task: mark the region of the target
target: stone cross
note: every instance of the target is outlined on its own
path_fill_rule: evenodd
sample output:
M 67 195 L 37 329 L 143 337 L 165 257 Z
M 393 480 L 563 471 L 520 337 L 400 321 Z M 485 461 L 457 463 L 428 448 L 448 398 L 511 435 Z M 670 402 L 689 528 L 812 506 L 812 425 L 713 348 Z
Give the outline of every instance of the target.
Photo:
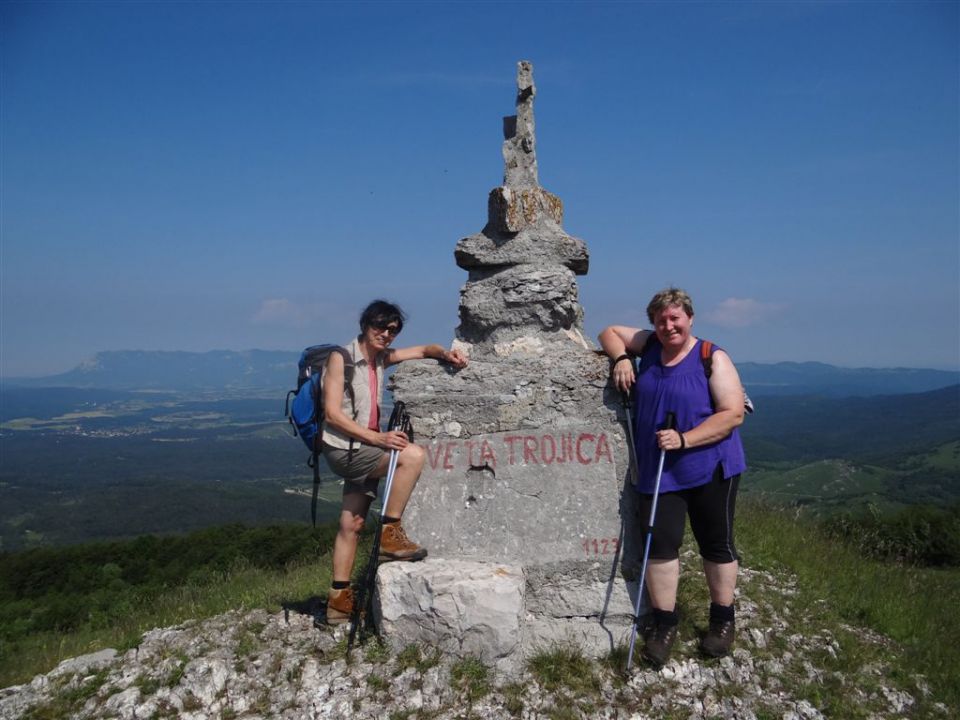
M 563 205 L 560 199 L 539 185 L 534 130 L 533 100 L 536 94 L 530 62 L 521 61 L 518 70 L 517 115 L 504 119 L 504 184 L 491 190 L 488 199 L 488 222 L 480 233 L 461 239 L 455 250 L 456 263 L 469 272 L 468 282 L 461 293 L 459 339 L 476 346 L 474 352 L 483 352 L 518 339 L 563 331 L 586 348 L 581 336 L 583 312 L 579 302 L 575 275 L 587 274 L 589 261 L 586 243 L 565 233 L 562 227 Z
M 518 65 L 517 83 L 518 87 L 517 100 L 517 115 L 504 117 L 504 134 L 503 155 L 505 163 L 504 185 L 517 188 L 523 187 L 535 188 L 539 186 L 537 169 L 535 143 L 535 127 L 533 111 L 533 102 L 536 92 L 532 74 L 532 64 L 522 60 Z

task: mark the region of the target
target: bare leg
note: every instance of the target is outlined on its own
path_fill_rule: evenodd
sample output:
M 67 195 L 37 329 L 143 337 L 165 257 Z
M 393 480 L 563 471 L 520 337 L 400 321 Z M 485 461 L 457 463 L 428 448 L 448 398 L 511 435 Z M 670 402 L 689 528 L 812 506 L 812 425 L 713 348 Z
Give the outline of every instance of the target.
M 361 531 L 372 500 L 369 496 L 359 492 L 344 495 L 339 529 L 335 539 L 333 555 L 333 581 L 350 581 Z M 385 514 L 390 517 L 401 518 L 424 465 L 426 454 L 421 446 L 410 444 L 400 452 Z M 377 468 L 371 473 L 371 477 L 382 477 L 386 474 L 389 464 L 389 453 L 386 453 Z
M 739 565 L 737 561 L 726 563 L 720 563 L 704 560 L 703 567 L 710 593 L 712 602 L 719 605 L 728 606 L 734 604 L 734 592 L 736 585 Z
M 344 582 L 350 581 L 357 550 L 360 533 L 364 525 L 364 520 L 372 502 L 372 498 L 362 493 L 352 493 L 344 495 L 338 532 L 335 538 L 333 554 L 333 580 Z
M 386 517 L 401 518 L 421 473 L 426 458 L 426 454 L 423 448 L 411 443 L 400 452 L 385 512 Z M 378 467 L 377 472 L 381 476 L 386 473 L 389 458 L 389 454 L 384 458 L 382 470 Z
M 663 560 L 649 559 L 646 574 L 646 583 L 652 606 L 657 609 L 671 611 L 675 609 L 680 569 L 679 559 L 669 560 Z

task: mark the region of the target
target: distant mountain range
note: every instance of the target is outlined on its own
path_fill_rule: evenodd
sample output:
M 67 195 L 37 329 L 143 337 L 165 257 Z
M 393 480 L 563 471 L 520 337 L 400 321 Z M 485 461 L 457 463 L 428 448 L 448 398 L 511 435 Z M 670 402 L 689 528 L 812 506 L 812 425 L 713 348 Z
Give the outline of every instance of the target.
M 281 392 L 294 385 L 299 352 L 250 350 L 244 351 L 179 352 L 161 351 L 103 351 L 66 373 L 31 379 L 5 378 L 3 383 L 11 386 L 46 387 L 57 386 L 122 390 L 165 390 L 179 392 L 264 390 Z M 888 395 L 925 392 L 960 383 L 960 371 L 902 368 L 844 368 L 817 362 L 785 362 L 770 364 L 740 362 L 737 367 L 745 386 L 752 396 L 777 395 L 822 395 L 834 397 Z
M 30 379 L 5 378 L 4 382 L 15 386 L 50 387 L 56 386 L 121 390 L 162 390 L 178 392 L 265 389 L 281 391 L 295 385 L 299 352 L 254 350 L 242 351 L 225 351 L 198 352 L 177 351 L 102 351 L 66 373 Z
M 817 362 L 784 362 L 769 364 L 742 362 L 736 365 L 742 380 L 750 395 L 825 395 L 834 397 L 888 395 L 926 392 L 960 383 L 960 371 L 948 371 L 908 368 L 844 368 Z

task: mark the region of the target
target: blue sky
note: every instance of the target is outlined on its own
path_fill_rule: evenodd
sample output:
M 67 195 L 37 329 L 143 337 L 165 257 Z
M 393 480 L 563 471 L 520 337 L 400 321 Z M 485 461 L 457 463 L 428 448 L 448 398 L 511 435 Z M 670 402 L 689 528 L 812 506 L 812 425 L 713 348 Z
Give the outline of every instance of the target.
M 686 288 L 696 301 L 696 334 L 713 339 L 740 361 L 818 360 L 846 366 L 960 367 L 960 286 L 958 102 L 960 29 L 957 2 L 504 3 L 8 2 L 0 6 L 0 230 L 2 234 L 0 374 L 35 375 L 63 371 L 102 349 L 289 349 L 350 337 L 363 304 L 378 295 L 398 301 L 410 315 L 403 342 L 450 341 L 457 323 L 458 292 L 467 275 L 452 260 L 455 243 L 485 224 L 487 192 L 502 182 L 501 117 L 513 113 L 516 61 L 534 62 L 540 181 L 565 202 L 565 229 L 587 241 L 591 271 L 579 281 L 589 335 L 612 323 L 645 325 L 643 309 L 653 292 L 672 283 Z

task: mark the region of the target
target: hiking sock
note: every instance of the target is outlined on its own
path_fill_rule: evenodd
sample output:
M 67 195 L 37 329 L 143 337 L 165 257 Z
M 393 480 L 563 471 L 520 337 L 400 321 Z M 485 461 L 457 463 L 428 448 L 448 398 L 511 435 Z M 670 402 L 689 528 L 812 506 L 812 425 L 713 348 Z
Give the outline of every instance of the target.
M 656 608 L 653 608 L 653 615 L 657 625 L 660 626 L 669 627 L 676 626 L 679 621 L 679 616 L 676 610 L 671 611 L 667 611 Z
M 710 620 L 713 620 L 725 622 L 731 622 L 735 620 L 735 614 L 734 605 L 724 606 L 711 602 L 709 613 Z
M 346 589 L 350 587 L 350 581 L 332 581 L 332 589 L 337 590 L 341 590 Z
M 386 524 L 394 524 L 400 522 L 401 518 L 396 518 L 385 516 L 383 518 L 383 523 Z

